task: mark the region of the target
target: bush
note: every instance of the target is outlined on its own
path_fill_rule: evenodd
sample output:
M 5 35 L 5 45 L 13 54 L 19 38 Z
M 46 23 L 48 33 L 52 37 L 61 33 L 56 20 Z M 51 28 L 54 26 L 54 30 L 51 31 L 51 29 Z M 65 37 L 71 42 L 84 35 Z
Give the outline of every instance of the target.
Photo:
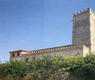
M 3 80 L 62 80 L 66 79 L 66 77 L 70 76 L 68 75 L 76 74 L 83 77 L 87 80 L 87 79 L 90 80 L 94 80 L 95 76 L 94 77 L 95 73 L 95 55 L 92 55 L 92 54 L 86 57 L 72 57 L 66 58 L 55 56 L 53 57 L 47 56 L 42 59 L 37 58 L 31 62 L 25 63 L 26 62 L 15 61 L 15 62 L 13 61 L 8 63 L 2 64 L 0 64 L 0 79 Z
M 14 79 L 15 80 L 25 76 L 29 68 L 27 64 L 24 62 L 12 61 L 12 62 L 4 64 L 1 64 L 0 67 L 0 77 L 1 79 L 9 75 L 11 75 Z
M 78 69 L 77 67 L 77 72 L 75 72 L 81 75 L 86 77 L 84 78 L 87 78 L 91 80 L 91 78 L 94 79 L 95 77 L 95 55 L 91 55 L 93 54 L 90 55 L 86 57 L 84 57 L 84 63 L 82 64 L 81 65 Z

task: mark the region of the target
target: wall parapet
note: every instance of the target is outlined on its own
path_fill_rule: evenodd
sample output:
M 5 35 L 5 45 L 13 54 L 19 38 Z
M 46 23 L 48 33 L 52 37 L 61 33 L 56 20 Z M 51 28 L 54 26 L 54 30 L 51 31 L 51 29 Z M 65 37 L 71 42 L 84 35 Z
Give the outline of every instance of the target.
M 87 9 L 82 10 L 78 12 L 76 12 L 72 15 L 74 16 L 78 16 L 82 14 L 89 13 L 91 12 L 92 13 L 95 15 L 95 13 L 91 8 L 87 8 Z
M 44 53 L 49 53 L 56 52 L 68 49 L 73 49 L 71 48 L 76 49 L 83 48 L 83 45 L 66 45 L 68 46 L 63 46 L 50 48 L 43 49 L 30 51 L 27 51 L 26 54 L 22 54 L 22 56 L 27 55 L 37 54 Z

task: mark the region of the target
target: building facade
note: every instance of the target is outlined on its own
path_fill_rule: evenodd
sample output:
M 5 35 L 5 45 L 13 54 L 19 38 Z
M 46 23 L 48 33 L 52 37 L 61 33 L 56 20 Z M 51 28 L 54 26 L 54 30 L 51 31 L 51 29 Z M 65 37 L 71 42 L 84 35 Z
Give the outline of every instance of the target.
M 85 57 L 89 52 L 95 52 L 95 42 L 94 44 L 95 38 L 95 14 L 91 8 L 88 8 L 84 10 L 73 14 L 73 30 L 72 41 L 72 45 L 62 46 L 51 48 L 42 49 L 38 50 L 28 51 L 22 50 L 10 51 L 10 60 L 20 60 L 27 61 L 31 61 L 38 57 L 41 58 L 42 58 L 47 55 L 50 56 L 62 56 L 66 57 L 73 56 L 81 56 Z

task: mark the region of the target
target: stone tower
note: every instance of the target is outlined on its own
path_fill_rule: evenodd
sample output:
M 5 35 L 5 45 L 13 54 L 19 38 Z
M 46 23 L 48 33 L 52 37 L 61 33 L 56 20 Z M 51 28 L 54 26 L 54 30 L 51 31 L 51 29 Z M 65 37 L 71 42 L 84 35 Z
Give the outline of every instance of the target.
M 90 9 L 92 8 L 86 8 L 88 9 L 75 13 L 73 16 L 73 30 L 72 41 L 72 45 L 87 45 L 85 46 L 89 47 L 90 51 L 95 52 L 95 13 L 93 12 L 94 11 Z

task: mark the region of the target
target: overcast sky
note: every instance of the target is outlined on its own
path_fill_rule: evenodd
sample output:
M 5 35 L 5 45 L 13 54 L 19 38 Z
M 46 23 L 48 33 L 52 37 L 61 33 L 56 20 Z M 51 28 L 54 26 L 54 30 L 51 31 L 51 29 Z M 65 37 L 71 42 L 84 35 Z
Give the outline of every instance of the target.
M 46 48 L 54 47 L 58 46 L 71 45 L 72 43 L 72 17 L 73 13 L 90 7 L 91 8 L 95 11 L 95 0 L 0 0 L 0 59 L 2 62 L 10 60 L 9 59 L 9 51 L 21 49 L 28 50 L 32 50 Z

